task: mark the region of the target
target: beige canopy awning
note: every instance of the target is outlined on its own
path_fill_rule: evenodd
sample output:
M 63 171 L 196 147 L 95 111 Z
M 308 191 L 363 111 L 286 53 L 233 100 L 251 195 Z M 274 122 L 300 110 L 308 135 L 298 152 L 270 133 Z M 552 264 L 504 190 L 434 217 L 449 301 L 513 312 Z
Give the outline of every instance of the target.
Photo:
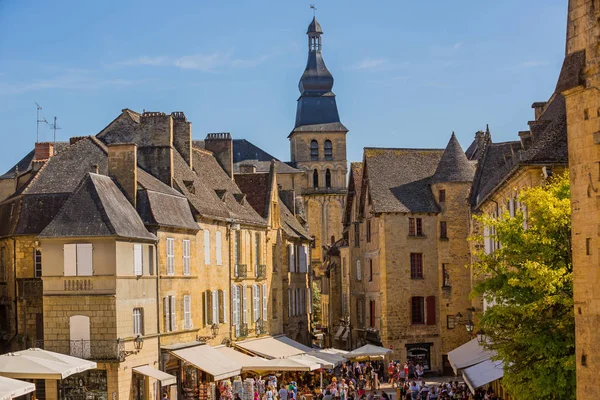
M 448 353 L 448 359 L 456 375 L 461 369 L 463 369 L 487 360 L 494 356 L 497 353 L 485 349 L 484 347 L 480 345 L 478 339 L 475 338 L 453 350 Z
M 170 351 L 174 356 L 191 364 L 197 368 L 213 376 L 215 381 L 217 381 L 240 375 L 242 367 L 239 363 L 231 359 L 222 356 L 222 354 L 209 345 L 199 345 L 196 346 Z
M 0 355 L 0 376 L 12 378 L 35 379 L 55 379 L 60 380 L 77 373 L 98 367 L 95 362 L 40 349 L 29 349 L 11 353 Z
M 343 355 L 347 359 L 358 359 L 374 357 L 382 357 L 392 352 L 392 350 L 370 344 L 368 344 Z
M 327 352 L 323 350 L 317 350 L 312 352 L 309 354 L 327 362 L 335 366 L 339 365 L 346 361 L 346 360 L 342 355 L 334 353 Z M 326 367 L 324 368 L 328 368 L 330 367 Z
M 323 368 L 332 369 L 334 365 L 324 360 L 308 354 L 302 354 L 298 355 L 289 357 L 289 359 L 305 365 L 309 367 L 311 371 Z
M 133 370 L 136 373 L 150 377 L 156 379 L 160 382 L 161 386 L 167 386 L 172 385 L 176 383 L 176 377 L 159 370 L 148 365 L 143 365 L 145 366 L 134 367 Z
M 229 358 L 241 364 L 242 366 L 242 371 L 264 372 L 277 371 L 310 371 L 310 368 L 305 365 L 289 359 L 273 359 L 269 360 L 264 358 L 251 356 L 235 350 L 235 349 L 223 346 L 214 348 L 225 357 Z
M 10 400 L 14 398 L 22 396 L 35 390 L 35 385 L 31 383 L 9 378 L 0 377 L 0 400 Z
M 275 337 L 263 337 L 234 343 L 234 346 L 251 353 L 268 359 L 287 358 L 298 355 L 307 353 L 315 349 L 307 347 L 284 336 L 279 336 Z
M 462 370 L 463 377 L 473 394 L 475 390 L 480 387 L 503 377 L 504 373 L 502 361 L 497 361 L 487 360 Z

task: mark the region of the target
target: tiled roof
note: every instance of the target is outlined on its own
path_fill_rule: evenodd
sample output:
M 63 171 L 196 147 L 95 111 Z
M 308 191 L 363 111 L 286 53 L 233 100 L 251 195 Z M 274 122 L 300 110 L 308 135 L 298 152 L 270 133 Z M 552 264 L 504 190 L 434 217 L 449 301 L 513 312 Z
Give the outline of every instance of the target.
M 586 63 L 586 54 L 584 49 L 576 52 L 566 55 L 561 70 L 554 93 L 560 93 L 568 89 L 585 84 L 583 73 Z
M 340 122 L 334 122 L 332 123 L 314 124 L 300 125 L 294 128 L 292 133 L 299 132 L 348 132 L 348 129 Z
M 432 179 L 432 183 L 453 182 L 472 182 L 475 170 L 473 166 L 464 153 L 454 133 L 453 132 L 447 146 L 438 165 L 435 173 Z
M 234 164 L 234 173 L 239 173 L 241 170 L 241 166 L 251 165 L 256 167 L 256 172 L 268 172 L 270 169 L 271 161 L 245 160 L 235 163 Z M 304 171 L 300 170 L 278 160 L 275 160 L 276 168 L 276 173 L 304 173 Z
M 6 172 L 0 176 L 0 179 L 7 179 L 14 178 L 17 168 L 20 174 L 30 169 L 35 153 L 35 150 L 31 150 L 30 152 Z M 54 142 L 54 154 L 58 154 L 69 146 L 69 142 Z
M 104 237 L 113 236 L 125 238 L 148 240 L 156 240 L 155 236 L 148 232 L 136 211 L 110 177 L 91 173 L 88 174 L 64 204 L 58 214 L 42 232 L 39 237 Z
M 240 190 L 247 196 L 246 198 L 248 202 L 261 217 L 268 218 L 268 213 L 271 194 L 271 181 L 269 173 L 250 173 L 248 174 L 238 174 L 234 175 L 235 181 Z
M 350 165 L 350 170 L 347 201 L 346 200 L 345 208 L 344 223 L 346 224 L 351 221 L 351 213 L 354 201 L 360 201 L 362 185 L 363 171 L 363 162 L 352 162 Z
M 372 202 L 372 212 L 377 213 L 395 212 L 416 213 L 438 212 L 439 210 L 430 188 L 430 181 L 438 165 L 443 153 L 443 149 L 400 149 L 378 148 L 364 148 L 364 173 L 367 177 L 367 182 Z M 361 204 L 364 203 L 365 195 L 364 190 L 361 194 Z
M 291 212 L 287 207 L 283 201 L 280 201 L 280 210 L 281 226 L 285 233 L 288 237 L 308 240 L 312 240 L 310 233 L 308 232 Z
M 270 162 L 272 160 L 276 158 L 263 150 L 252 143 L 245 139 L 233 139 L 233 162 L 236 163 L 246 160 L 253 160 Z

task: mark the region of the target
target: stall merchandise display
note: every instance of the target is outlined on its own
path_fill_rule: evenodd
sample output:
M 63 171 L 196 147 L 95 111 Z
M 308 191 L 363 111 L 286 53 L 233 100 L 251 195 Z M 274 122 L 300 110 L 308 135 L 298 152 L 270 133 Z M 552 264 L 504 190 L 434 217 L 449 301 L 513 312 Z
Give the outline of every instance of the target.
M 243 395 L 243 383 L 241 379 L 242 378 L 236 377 L 234 381 L 233 382 L 233 395 L 238 394 L 241 399 Z
M 255 383 L 254 379 L 250 378 L 247 378 L 243 383 L 243 390 L 242 397 L 241 395 L 242 400 L 254 400 L 254 395 Z
M 261 398 L 265 394 L 266 388 L 266 382 L 260 376 L 256 382 L 256 387 Z
M 210 382 L 208 385 L 207 392 L 207 400 L 216 400 L 216 385 L 214 382 Z
M 226 381 L 222 381 L 219 383 L 219 387 L 220 399 L 223 400 L 233 400 L 234 396 L 233 388 L 232 384 L 230 380 L 224 380 Z

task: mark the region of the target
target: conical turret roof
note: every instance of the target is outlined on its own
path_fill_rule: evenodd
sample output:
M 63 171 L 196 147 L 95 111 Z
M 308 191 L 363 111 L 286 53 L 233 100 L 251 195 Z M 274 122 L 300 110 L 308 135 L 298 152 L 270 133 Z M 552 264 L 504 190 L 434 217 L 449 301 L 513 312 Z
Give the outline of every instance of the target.
M 467 158 L 454 133 L 454 131 L 442 156 L 435 173 L 432 178 L 432 183 L 459 182 L 470 182 L 473 180 L 475 169 Z
M 313 17 L 313 19 L 309 25 L 307 30 L 307 34 L 313 33 L 317 33 L 321 34 L 323 33 L 322 29 L 320 25 L 316 19 L 316 17 Z

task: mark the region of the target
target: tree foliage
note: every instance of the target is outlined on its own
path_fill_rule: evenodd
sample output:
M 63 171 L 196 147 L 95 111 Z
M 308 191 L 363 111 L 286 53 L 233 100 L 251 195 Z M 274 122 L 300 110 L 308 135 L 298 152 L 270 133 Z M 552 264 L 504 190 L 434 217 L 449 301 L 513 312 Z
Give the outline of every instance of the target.
M 312 312 L 313 321 L 321 321 L 322 313 L 322 309 L 321 292 L 318 283 L 313 281 L 312 284 L 312 300 L 313 314 Z
M 493 304 L 483 313 L 478 324 L 489 340 L 489 348 L 497 352 L 498 358 L 503 360 L 505 370 L 503 384 L 514 399 L 575 399 L 575 344 L 571 244 L 570 193 L 568 174 L 553 178 L 543 186 L 522 190 L 517 199 L 525 213 L 518 208 L 513 218 L 507 212 L 497 218 L 482 216 L 477 218 L 483 226 L 487 226 L 499 248 L 490 254 L 479 253 L 474 268 L 477 281 L 473 294 L 481 296 Z M 483 236 L 475 238 L 482 242 Z

